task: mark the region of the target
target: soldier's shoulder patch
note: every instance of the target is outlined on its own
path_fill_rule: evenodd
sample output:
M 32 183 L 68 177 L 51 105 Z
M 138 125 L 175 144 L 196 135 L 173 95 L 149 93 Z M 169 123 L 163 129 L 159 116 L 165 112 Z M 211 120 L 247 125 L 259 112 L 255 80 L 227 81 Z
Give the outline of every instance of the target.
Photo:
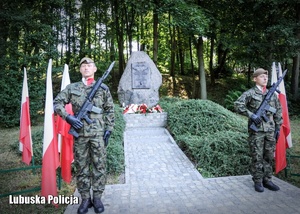
M 77 87 L 81 85 L 81 82 L 76 82 L 74 83 L 70 83 L 70 86 L 73 87 Z

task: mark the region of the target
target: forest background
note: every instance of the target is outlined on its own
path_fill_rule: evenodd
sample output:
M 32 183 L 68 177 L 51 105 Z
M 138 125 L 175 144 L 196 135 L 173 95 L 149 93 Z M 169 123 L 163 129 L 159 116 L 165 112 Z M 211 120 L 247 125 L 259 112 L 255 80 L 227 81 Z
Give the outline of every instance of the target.
M 300 35 L 300 4 L 298 0 L 253 0 L 212 0 L 208 1 L 198 0 L 127 0 L 113 0 L 109 1 L 89 0 L 20 0 L 16 1 L 0 1 L 0 61 L 1 71 L 0 114 L 1 126 L 6 127 L 19 126 L 20 95 L 23 78 L 23 68 L 27 69 L 28 82 L 30 101 L 30 110 L 33 126 L 43 113 L 45 93 L 45 77 L 49 58 L 53 58 L 53 73 L 54 97 L 59 91 L 64 63 L 69 65 L 71 82 L 78 81 L 81 77 L 79 71 L 79 59 L 87 55 L 94 59 L 98 67 L 97 77 L 102 75 L 112 61 L 117 61 L 114 69 L 108 82 L 115 97 L 117 85 L 132 51 L 144 51 L 151 57 L 166 80 L 170 80 L 173 91 L 169 91 L 170 95 L 183 95 L 188 98 L 213 99 L 207 96 L 207 89 L 211 88 L 212 92 L 222 82 L 236 80 L 236 82 L 225 89 L 225 93 L 231 90 L 241 90 L 242 83 L 241 78 L 246 80 L 246 88 L 252 84 L 251 75 L 254 69 L 260 67 L 270 70 L 272 62 L 281 62 L 283 69 L 288 69 L 288 74 L 285 79 L 289 104 L 296 103 L 299 98 L 299 65 Z M 174 81 L 173 77 L 188 78 L 188 91 L 180 81 Z
M 300 137 L 298 128 L 300 123 L 299 87 L 300 39 L 300 2 L 295 0 L 162 0 L 33 0 L 12 0 L 8 1 L 0 1 L 0 110 L 0 123 L 1 133 L 13 133 L 16 137 L 19 124 L 23 75 L 23 68 L 27 69 L 31 120 L 32 126 L 40 126 L 44 111 L 46 87 L 46 72 L 49 59 L 53 59 L 53 97 L 60 91 L 62 73 L 65 64 L 69 65 L 71 82 L 79 81 L 81 77 L 79 70 L 79 62 L 82 57 L 88 56 L 94 59 L 98 68 L 95 77 L 100 77 L 113 60 L 117 62 L 107 81 L 117 104 L 117 86 L 132 51 L 145 51 L 155 63 L 163 76 L 163 86 L 160 90 L 160 96 L 177 96 L 187 99 L 206 99 L 211 100 L 231 110 L 233 102 L 241 93 L 252 85 L 252 73 L 255 68 L 262 67 L 271 71 L 272 62 L 280 62 L 284 69 L 289 69 L 285 81 L 289 109 L 293 130 L 292 135 L 295 146 L 291 148 L 299 154 L 297 147 Z M 1 140 L 4 144 L 12 139 L 6 137 Z M 295 183 L 300 185 L 299 179 Z

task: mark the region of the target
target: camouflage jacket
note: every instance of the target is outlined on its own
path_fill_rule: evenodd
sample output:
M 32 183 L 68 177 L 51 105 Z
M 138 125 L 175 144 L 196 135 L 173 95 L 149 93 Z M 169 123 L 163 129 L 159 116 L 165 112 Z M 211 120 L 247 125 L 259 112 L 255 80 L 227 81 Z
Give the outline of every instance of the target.
M 234 103 L 234 107 L 236 112 L 248 117 L 249 119 L 249 126 L 251 121 L 250 118 L 255 111 L 259 108 L 261 103 L 264 99 L 266 94 L 267 94 L 267 91 L 263 94 L 261 90 L 259 90 L 257 86 L 254 86 L 254 87 L 248 90 L 241 95 Z M 273 114 L 272 112 L 267 112 L 267 116 L 269 119 L 268 123 L 262 119 L 263 122 L 262 122 L 260 126 L 258 126 L 258 130 L 261 131 L 267 132 L 268 131 L 273 131 L 276 129 L 274 128 L 279 129 L 283 121 L 282 116 L 282 108 L 278 98 L 276 94 L 274 93 L 270 100 L 269 105 L 275 108 L 277 112 Z
M 79 136 L 94 136 L 95 133 L 102 132 L 106 130 L 112 131 L 114 126 L 114 105 L 112 97 L 108 87 L 104 85 L 99 88 L 94 97 L 93 102 L 94 106 L 101 109 L 101 113 L 99 114 L 92 112 L 91 111 L 90 118 L 95 121 L 89 125 L 83 119 L 84 126 L 79 131 Z M 64 119 L 68 116 L 68 114 L 65 109 L 65 104 L 71 103 L 73 112 L 75 114 L 79 111 L 85 100 L 88 94 L 91 90 L 94 84 L 87 86 L 82 82 L 77 82 L 75 83 L 69 84 L 66 88 L 59 93 L 54 100 L 54 111 Z

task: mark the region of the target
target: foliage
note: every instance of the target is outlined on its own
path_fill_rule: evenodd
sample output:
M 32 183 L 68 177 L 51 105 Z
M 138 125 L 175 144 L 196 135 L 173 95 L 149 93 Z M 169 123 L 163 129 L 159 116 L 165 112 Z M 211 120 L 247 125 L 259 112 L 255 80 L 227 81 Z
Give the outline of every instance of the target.
M 241 89 L 242 90 L 229 90 L 227 95 L 226 96 L 224 100 L 224 107 L 231 111 L 234 111 L 234 102 L 241 96 L 243 92 L 247 90 L 246 87 L 243 86 Z
M 247 133 L 236 132 L 229 130 L 223 130 L 213 134 L 203 135 L 205 136 L 193 135 L 188 134 L 176 136 L 176 140 L 177 140 L 179 144 L 185 144 L 185 151 L 188 156 L 193 157 L 196 167 L 203 175 L 208 173 L 213 177 L 229 176 L 249 174 L 248 167 L 250 162 L 250 158 L 248 146 L 247 141 Z
M 273 61 L 280 61 L 291 67 L 292 59 L 299 51 L 300 41 L 297 36 L 299 13 L 298 1 L 294 0 L 273 1 L 269 2 L 263 0 L 250 2 L 242 0 L 220 1 L 216 0 L 206 1 L 187 1 L 177 0 L 155 1 L 101 1 L 47 0 L 33 1 L 22 0 L 18 1 L 1 1 L 0 6 L 1 31 L 0 48 L 0 65 L 2 69 L 0 73 L 0 83 L 2 87 L 0 94 L 0 118 L 2 127 L 13 127 L 18 125 L 20 108 L 21 87 L 24 66 L 28 71 L 28 81 L 32 124 L 37 124 L 39 116 L 43 113 L 45 86 L 45 73 L 49 59 L 53 58 L 53 79 L 59 76 L 64 64 L 69 64 L 71 83 L 81 78 L 78 69 L 78 62 L 81 57 L 86 56 L 92 57 L 101 71 L 107 68 L 106 63 L 114 60 L 118 62 L 119 70 L 112 72 L 112 80 L 117 84 L 133 48 L 145 51 L 151 57 L 156 51 L 157 57 L 156 66 L 165 73 L 170 71 L 193 76 L 193 82 L 199 79 L 196 74 L 199 69 L 200 63 L 204 63 L 206 68 L 216 66 L 217 72 L 210 70 L 205 72 L 212 74 L 217 73 L 220 78 L 225 78 L 225 74 L 229 76 L 239 69 L 249 67 L 248 71 L 254 67 L 269 67 Z M 196 40 L 201 37 L 205 38 L 203 51 L 206 55 L 205 62 L 198 62 Z M 158 15 L 158 35 L 154 35 L 154 15 Z M 192 91 L 198 91 L 203 84 L 191 84 Z M 152 45 L 154 38 L 158 39 L 158 49 Z M 54 95 L 59 87 L 60 83 L 54 82 Z
M 11 1 L 11 2 L 0 3 L 0 13 L 1 21 L 6 24 L 0 25 L 0 31 L 5 33 L 1 33 L 0 46 L 0 56 L 1 54 L 0 65 L 2 66 L 0 84 L 5 86 L 0 93 L 1 102 L 0 107 L 0 114 L 1 126 L 6 127 L 13 127 L 19 124 L 20 103 L 21 97 L 23 77 L 23 69 L 27 68 L 28 85 L 30 100 L 30 107 L 32 124 L 36 124 L 38 118 L 43 110 L 45 89 L 45 75 L 49 58 L 58 58 L 58 51 L 56 45 L 54 44 L 55 34 L 53 33 L 54 27 L 58 25 L 59 13 L 57 9 L 62 6 L 62 0 L 38 1 L 28 1 L 22 0 L 18 2 Z
M 115 105 L 115 126 L 110 139 L 109 140 L 109 144 L 107 148 L 107 173 L 120 173 L 124 171 L 124 157 L 123 138 L 123 134 L 125 130 L 125 122 L 123 117 L 122 110 L 118 105 Z
M 171 112 L 168 116 L 169 127 L 175 135 L 180 135 L 188 133 L 192 135 L 196 135 L 209 134 L 217 132 L 223 130 L 230 130 L 240 132 L 247 132 L 247 126 L 241 126 L 241 124 L 245 124 L 244 120 L 243 120 L 238 116 L 234 113 L 227 110 L 223 107 L 211 101 L 207 100 L 198 100 L 191 99 L 175 102 L 173 102 L 173 105 L 169 105 L 169 109 L 165 109 L 168 113 Z
M 199 171 L 206 175 L 213 177 L 233 175 L 241 175 L 247 173 L 250 160 L 249 151 L 247 141 L 247 121 L 243 119 L 239 116 L 219 105 L 209 100 L 181 100 L 177 98 L 163 98 L 160 103 L 164 111 L 168 112 L 168 128 L 173 135 L 175 139 L 180 146 L 192 160 L 196 165 Z

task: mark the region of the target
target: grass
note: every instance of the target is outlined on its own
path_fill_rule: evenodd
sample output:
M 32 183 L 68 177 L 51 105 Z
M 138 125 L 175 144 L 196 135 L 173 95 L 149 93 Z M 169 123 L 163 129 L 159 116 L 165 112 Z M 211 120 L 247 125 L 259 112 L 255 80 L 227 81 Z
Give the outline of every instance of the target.
M 290 183 L 300 188 L 300 134 L 299 130 L 300 124 L 300 117 L 296 116 L 294 116 L 290 118 L 291 132 L 293 145 L 291 148 L 287 149 L 287 158 L 289 159 L 288 164 L 289 162 L 288 167 L 284 170 L 278 173 L 277 177 Z M 297 156 L 297 158 L 289 158 L 289 155 L 293 156 Z
M 40 188 L 41 182 L 41 168 L 33 170 L 24 170 L 2 173 L 0 173 L 0 194 L 8 195 L 10 193 L 22 191 L 27 191 L 35 188 Z M 17 169 L 28 167 L 28 166 L 22 162 L 22 158 L 21 153 L 16 151 L 16 142 L 18 142 L 19 134 L 19 128 L 12 128 L 8 129 L 1 129 L 0 135 L 0 139 L 2 139 L 0 143 L 1 150 L 0 151 L 0 170 Z M 34 205 L 9 205 L 9 195 L 4 197 L 0 198 L 0 213 L 44 213 L 63 213 L 68 205 L 69 204 L 59 204 L 58 208 L 51 204 L 41 205 L 42 204 Z M 58 191 L 58 195 L 71 196 L 75 192 L 76 186 L 74 177 L 70 184 L 66 183 L 61 178 L 61 187 Z M 124 183 L 124 174 L 122 173 L 119 175 L 112 173 L 107 175 L 107 184 L 111 184 Z M 22 196 L 35 196 L 40 194 L 40 190 L 21 193 Z M 32 133 L 36 131 L 41 129 L 41 126 L 32 126 Z
M 41 169 L 36 169 L 35 171 L 31 170 L 27 170 L 17 171 L 5 173 L 0 173 L 0 194 L 4 194 L 12 192 L 27 190 L 38 187 L 40 187 L 41 179 Z M 1 129 L 0 136 L 1 141 L 0 145 L 1 149 L 0 154 L 0 169 L 11 169 L 29 167 L 22 162 L 21 153 L 16 152 L 14 143 L 18 141 L 19 135 L 19 128 L 11 128 L 9 129 Z M 40 204 L 36 205 L 9 205 L 9 197 L 4 197 L 0 199 L 0 207 L 1 213 L 45 213 L 63 213 L 67 206 L 66 204 L 62 204 L 56 207 L 51 204 L 43 205 Z M 61 189 L 60 189 L 57 194 L 69 196 L 73 194 L 75 190 L 75 185 L 72 181 L 70 185 L 62 181 Z M 22 193 L 23 196 L 32 196 L 39 195 L 41 191 L 35 191 L 37 192 Z M 32 127 L 32 132 L 40 128 L 40 126 Z

